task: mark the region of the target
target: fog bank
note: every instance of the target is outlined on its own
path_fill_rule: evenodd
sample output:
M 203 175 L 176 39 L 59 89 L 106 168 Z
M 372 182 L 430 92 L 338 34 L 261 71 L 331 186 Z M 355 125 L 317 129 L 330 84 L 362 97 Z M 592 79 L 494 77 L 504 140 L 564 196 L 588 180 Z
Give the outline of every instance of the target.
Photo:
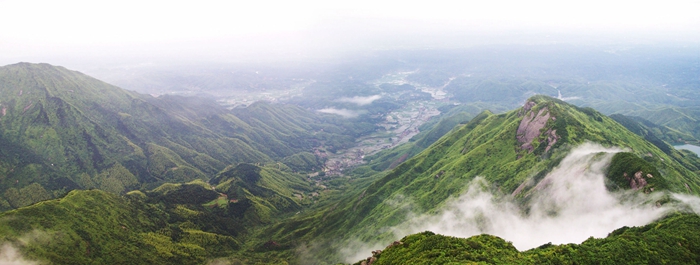
M 374 95 L 372 96 L 363 97 L 359 96 L 355 96 L 351 98 L 348 97 L 344 97 L 337 100 L 336 101 L 340 102 L 344 102 L 356 104 L 356 105 L 361 106 L 368 105 L 382 97 L 381 95 Z
M 0 248 L 0 264 L 5 265 L 35 265 L 40 263 L 32 261 L 26 260 L 15 247 L 8 243 L 4 243 Z
M 700 198 L 694 196 L 673 194 L 679 203 L 668 203 L 662 206 L 654 203 L 665 194 L 658 192 L 646 194 L 635 191 L 609 192 L 605 186 L 605 172 L 614 154 L 623 150 L 616 148 L 606 148 L 596 144 L 587 143 L 573 150 L 547 175 L 534 187 L 531 199 L 524 205 L 518 206 L 517 202 L 509 196 L 498 197 L 489 191 L 490 184 L 483 177 L 478 177 L 470 182 L 466 193 L 445 203 L 436 215 L 425 215 L 407 216 L 405 224 L 389 228 L 398 240 L 407 235 L 427 231 L 445 235 L 467 238 L 478 234 L 491 234 L 511 242 L 520 251 L 530 249 L 550 242 L 554 244 L 581 243 L 590 237 L 603 238 L 616 229 L 626 226 L 642 226 L 657 220 L 673 210 L 700 213 Z M 365 249 L 348 256 L 348 261 L 356 261 L 367 256 L 373 249 Z M 527 215 L 524 209 L 530 209 Z
M 358 117 L 361 113 L 358 111 L 351 110 L 345 109 L 325 108 L 317 111 L 323 113 L 339 115 L 345 118 L 353 118 Z

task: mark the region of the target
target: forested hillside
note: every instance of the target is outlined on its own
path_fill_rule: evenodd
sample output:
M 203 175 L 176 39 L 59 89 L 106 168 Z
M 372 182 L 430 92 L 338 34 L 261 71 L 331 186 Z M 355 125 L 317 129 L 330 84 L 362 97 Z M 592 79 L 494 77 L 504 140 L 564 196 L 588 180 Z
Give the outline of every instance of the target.
M 356 98 L 352 100 L 378 100 L 376 104 L 339 103 L 363 108 L 365 120 L 321 113 L 293 105 L 258 102 L 242 108 L 225 109 L 211 99 L 165 95 L 156 98 L 121 89 L 76 72 L 45 64 L 18 64 L 0 68 L 0 211 L 0 241 L 27 260 L 55 264 L 92 264 L 115 263 L 146 264 L 201 264 L 215 262 L 226 264 L 330 264 L 349 262 L 384 264 L 471 262 L 519 264 L 530 263 L 554 263 L 571 264 L 631 260 L 642 263 L 696 262 L 697 239 L 681 235 L 692 232 L 698 220 L 693 195 L 700 194 L 699 157 L 669 146 L 674 139 L 693 141 L 695 136 L 683 130 L 624 115 L 607 116 L 589 107 L 578 107 L 558 99 L 540 95 L 530 97 L 519 108 L 506 112 L 492 99 L 466 104 L 438 104 L 430 106 L 443 114 L 416 127 L 415 135 L 395 147 L 364 157 L 366 163 L 340 175 L 323 177 L 324 160 L 328 155 L 354 147 L 367 134 L 387 136 L 387 128 L 398 126 L 380 113 L 400 108 L 396 103 L 406 98 Z M 529 230 L 524 237 L 536 237 L 541 225 L 563 230 L 556 218 L 569 218 L 564 228 L 592 222 L 573 218 L 597 216 L 609 237 L 580 239 L 581 244 L 539 243 L 508 238 L 508 231 Z M 401 89 L 406 97 L 414 99 L 409 85 L 398 88 L 383 83 L 381 90 Z M 459 230 L 466 239 L 435 234 Z M 551 88 L 532 83 L 523 92 Z M 596 235 L 602 237 L 600 230 L 584 226 Z M 316 90 L 331 83 L 320 83 Z
M 535 95 L 523 107 L 506 113 L 497 115 L 487 111 L 473 118 L 470 122 L 447 134 L 424 151 L 390 171 L 367 188 L 356 192 L 324 211 L 312 215 L 292 218 L 269 229 L 269 235 L 282 244 L 294 244 L 301 240 L 324 242 L 340 251 L 352 239 L 372 245 L 379 241 L 390 242 L 395 235 L 390 227 L 399 226 L 418 215 L 436 213 L 457 196 L 466 193 L 472 181 L 479 176 L 487 182 L 487 189 L 494 193 L 496 197 L 509 197 L 524 205 L 538 197 L 538 193 L 549 181 L 546 176 L 560 164 L 570 151 L 585 143 L 597 143 L 603 146 L 623 148 L 612 159 L 606 182 L 609 190 L 630 189 L 646 193 L 674 192 L 696 194 L 700 193 L 700 179 L 694 171 L 682 165 L 694 163 L 674 149 L 667 149 L 668 154 L 640 136 L 633 133 L 612 119 L 590 108 L 579 108 L 556 99 Z M 323 248 L 317 252 L 321 258 L 335 255 L 332 248 Z M 642 175 L 643 185 L 630 177 L 636 173 Z
M 302 154 L 312 152 L 314 147 L 323 147 L 332 150 L 346 147 L 353 143 L 355 137 L 374 129 L 372 124 L 353 122 L 308 111 L 292 105 L 272 105 L 265 103 L 257 103 L 245 109 L 228 111 L 211 100 L 170 96 L 156 98 L 127 91 L 65 68 L 42 64 L 21 63 L 0 68 L 0 146 L 0 209 L 5 210 L 60 196 L 71 190 L 97 188 L 118 194 L 143 187 L 154 187 L 165 182 L 185 182 L 197 179 L 206 180 L 229 165 L 243 162 L 262 163 L 281 161 L 299 171 L 320 170 L 322 162 L 315 159 L 304 159 Z

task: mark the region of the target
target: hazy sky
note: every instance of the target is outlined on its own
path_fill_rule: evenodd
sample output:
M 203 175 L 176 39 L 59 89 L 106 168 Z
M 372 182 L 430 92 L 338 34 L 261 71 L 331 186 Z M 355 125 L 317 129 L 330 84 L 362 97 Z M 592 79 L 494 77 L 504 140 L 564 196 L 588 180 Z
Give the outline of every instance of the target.
M 0 0 L 0 65 L 22 61 L 44 61 L 60 58 L 89 59 L 161 57 L 231 60 L 243 58 L 276 57 L 331 56 L 340 52 L 385 49 L 454 47 L 498 43 L 543 43 L 567 41 L 594 41 L 605 42 L 683 40 L 697 43 L 700 39 L 700 0 L 642 1 L 545 1 L 423 1 L 419 3 L 402 1 L 148 1 Z

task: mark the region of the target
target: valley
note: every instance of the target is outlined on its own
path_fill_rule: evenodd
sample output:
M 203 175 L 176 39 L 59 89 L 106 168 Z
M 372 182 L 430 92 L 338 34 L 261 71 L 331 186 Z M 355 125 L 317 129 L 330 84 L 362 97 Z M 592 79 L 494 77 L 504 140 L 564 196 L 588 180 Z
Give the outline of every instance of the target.
M 411 264 L 488 262 L 499 263 L 584 263 L 627 260 L 654 263 L 697 261 L 700 248 L 695 237 L 678 235 L 696 234 L 700 201 L 700 158 L 690 151 L 674 149 L 674 142 L 697 142 L 694 82 L 666 82 L 675 72 L 660 74 L 652 64 L 644 64 L 643 77 L 624 79 L 605 71 L 589 72 L 524 59 L 501 65 L 497 56 L 447 51 L 424 51 L 362 58 L 344 65 L 272 72 L 211 67 L 180 77 L 167 70 L 120 81 L 126 84 L 162 84 L 158 97 L 116 87 L 74 70 L 47 64 L 21 63 L 0 67 L 0 241 L 27 259 L 54 264 L 132 263 L 137 264 L 322 264 Z M 659 99 L 648 93 L 627 93 L 633 89 L 649 90 L 643 83 L 663 82 L 673 95 L 684 95 L 682 101 Z M 617 63 L 635 65 L 641 57 L 624 55 Z M 545 57 L 564 64 L 569 57 Z M 598 66 L 614 72 L 617 64 Z M 603 259 L 589 253 L 606 253 Z
M 651 2 L 481 1 L 477 3 L 449 1 L 167 1 L 0 1 L 0 265 L 173 265 L 287 265 L 628 264 L 700 264 L 700 19 L 700 1 L 677 0 Z
M 399 72 L 385 75 L 378 80 L 371 82 L 373 86 L 382 92 L 381 97 L 390 97 L 401 104 L 400 108 L 393 109 L 387 113 L 373 113 L 368 115 L 378 118 L 376 123 L 377 131 L 368 135 L 359 137 L 356 141 L 356 145 L 348 149 L 338 151 L 334 153 L 325 153 L 320 157 L 326 160 L 324 172 L 327 176 L 342 175 L 344 171 L 365 163 L 364 158 L 380 151 L 390 149 L 405 143 L 420 132 L 420 127 L 434 117 L 440 115 L 438 108 L 448 103 L 444 99 L 445 93 L 439 88 L 430 88 L 424 85 L 406 82 L 406 77 L 413 72 Z M 392 93 L 382 90 L 382 85 L 388 85 L 397 86 L 408 85 L 414 88 L 396 93 Z M 423 92 L 431 91 L 431 97 L 411 98 L 418 91 Z
M 299 82 L 292 85 L 287 89 L 261 88 L 257 89 L 257 91 L 239 91 L 235 90 L 227 92 L 225 95 L 217 95 L 217 102 L 226 108 L 230 109 L 240 107 L 246 107 L 249 105 L 259 101 L 263 101 L 273 103 L 283 102 L 292 98 L 302 96 L 304 87 L 305 87 L 316 82 L 313 80 L 306 81 L 304 80 L 299 80 Z
M 695 153 L 699 156 L 700 156 L 700 147 L 698 146 L 687 144 L 683 145 L 678 145 L 674 146 L 674 148 L 679 149 L 683 149 L 691 151 Z
M 359 137 L 356 141 L 355 146 L 348 149 L 340 150 L 333 154 L 319 153 L 321 159 L 327 159 L 325 165 L 324 171 L 327 176 L 342 175 L 344 171 L 352 169 L 354 167 L 365 163 L 364 157 L 375 154 L 380 151 L 389 149 L 408 142 L 411 138 L 419 133 L 419 128 L 433 117 L 440 114 L 436 107 L 445 104 L 428 101 L 422 102 L 409 102 L 403 107 L 386 114 L 379 114 L 379 116 L 386 117 L 385 121 L 375 124 L 380 128 L 379 131 L 366 136 Z

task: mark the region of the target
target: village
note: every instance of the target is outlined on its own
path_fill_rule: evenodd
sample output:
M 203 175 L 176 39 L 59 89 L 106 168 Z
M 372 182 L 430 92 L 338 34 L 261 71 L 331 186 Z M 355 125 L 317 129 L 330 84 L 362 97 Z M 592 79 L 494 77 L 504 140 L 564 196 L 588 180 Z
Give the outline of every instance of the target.
M 361 137 L 358 141 L 356 146 L 345 150 L 341 150 L 334 154 L 329 154 L 326 161 L 324 171 L 327 176 L 337 176 L 342 175 L 345 170 L 352 168 L 365 163 L 364 158 L 366 156 L 374 154 L 382 150 L 389 149 L 407 142 L 414 136 L 420 132 L 418 128 L 426 122 L 432 117 L 441 114 L 437 109 L 438 104 L 430 101 L 413 102 L 400 109 L 387 114 L 385 121 L 377 125 L 385 130 L 380 130 L 373 134 L 367 136 Z
M 390 149 L 407 142 L 414 136 L 420 132 L 419 127 L 435 116 L 440 114 L 438 107 L 445 104 L 449 99 L 444 89 L 454 78 L 450 78 L 442 87 L 431 87 L 408 81 L 406 78 L 418 70 L 390 73 L 373 83 L 377 88 L 384 84 L 399 85 L 407 84 L 413 86 L 415 90 L 431 94 L 431 100 L 408 101 L 402 108 L 393 111 L 384 115 L 385 119 L 376 126 L 383 128 L 372 134 L 358 139 L 356 146 L 345 150 L 341 150 L 333 154 L 320 154 L 317 149 L 317 155 L 323 155 L 326 160 L 324 170 L 325 176 L 342 176 L 344 171 L 366 163 L 365 157 L 386 149 Z M 391 97 L 399 98 L 402 94 L 395 94 Z M 414 93 L 413 91 L 403 93 Z

